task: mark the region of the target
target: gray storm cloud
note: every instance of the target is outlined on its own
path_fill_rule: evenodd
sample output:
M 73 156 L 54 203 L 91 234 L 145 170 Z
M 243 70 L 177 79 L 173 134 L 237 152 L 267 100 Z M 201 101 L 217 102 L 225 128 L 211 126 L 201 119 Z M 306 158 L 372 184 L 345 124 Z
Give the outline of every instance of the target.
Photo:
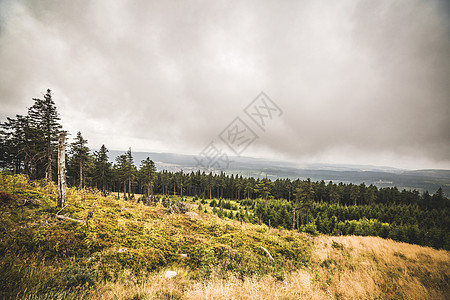
M 97 147 L 104 143 L 111 149 L 125 149 L 130 146 L 142 150 L 159 150 L 171 152 L 199 152 L 229 124 L 260 91 L 264 91 L 284 110 L 282 117 L 272 122 L 265 133 L 259 132 L 260 138 L 248 148 L 245 155 L 260 154 L 298 160 L 320 157 L 346 157 L 351 164 L 353 157 L 362 157 L 369 165 L 379 156 L 389 157 L 395 166 L 401 158 L 414 162 L 423 161 L 434 167 L 450 168 L 450 41 L 449 8 L 445 1 L 245 1 L 0 1 L 0 118 L 24 112 L 24 108 L 31 105 L 31 99 L 51 87 L 65 127 L 73 133 L 80 129 L 89 140 L 91 147 Z

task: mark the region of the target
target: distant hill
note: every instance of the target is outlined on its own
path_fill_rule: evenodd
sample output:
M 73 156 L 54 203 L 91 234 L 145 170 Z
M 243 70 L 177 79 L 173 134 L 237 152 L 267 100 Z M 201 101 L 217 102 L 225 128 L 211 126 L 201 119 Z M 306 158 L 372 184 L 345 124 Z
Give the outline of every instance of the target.
M 328 164 L 319 164 L 319 163 L 299 165 L 291 162 L 269 160 L 260 158 L 242 157 L 230 157 L 231 162 L 229 168 L 222 170 L 229 174 L 237 174 L 246 177 L 253 177 L 258 178 L 267 177 L 273 180 L 278 178 L 303 179 L 309 178 L 314 181 L 329 181 L 359 184 L 364 182 L 367 185 L 373 184 L 379 187 L 390 187 L 395 186 L 401 189 L 411 190 L 415 189 L 421 192 L 427 190 L 432 194 L 441 186 L 446 195 L 450 197 L 450 170 L 426 169 L 428 170 L 408 170 L 382 166 L 360 165 Z M 134 162 L 138 167 L 141 160 L 150 157 L 156 164 L 158 170 L 178 171 L 182 169 L 183 171 L 188 172 L 195 171 L 199 169 L 194 155 L 189 155 L 169 153 L 143 152 L 133 152 Z M 126 153 L 125 151 L 110 150 L 109 155 L 110 159 L 113 163 L 116 156 Z

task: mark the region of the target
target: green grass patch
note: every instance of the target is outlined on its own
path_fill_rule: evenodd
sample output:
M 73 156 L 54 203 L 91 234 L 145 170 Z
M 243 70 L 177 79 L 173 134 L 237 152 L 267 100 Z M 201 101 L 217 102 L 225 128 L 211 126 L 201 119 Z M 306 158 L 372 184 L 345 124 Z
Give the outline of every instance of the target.
M 88 295 L 91 288 L 101 283 L 113 282 L 127 276 L 156 272 L 173 267 L 189 270 L 189 277 L 193 279 L 208 279 L 213 271 L 224 277 L 234 274 L 239 278 L 270 275 L 282 281 L 287 273 L 307 264 L 310 260 L 311 244 L 307 235 L 281 230 L 269 231 L 267 227 L 249 224 L 242 226 L 237 222 L 232 223 L 202 212 L 196 217 L 183 214 L 167 214 L 163 205 L 146 206 L 136 200 L 128 201 L 117 199 L 116 194 L 105 198 L 97 191 L 68 189 L 65 209 L 60 213 L 83 222 L 75 222 L 56 218 L 56 186 L 52 184 L 46 186 L 42 183 L 29 181 L 25 176 L 13 176 L 0 174 L 0 198 L 2 225 L 0 232 L 0 288 L 2 297 L 13 297 L 25 292 L 52 295 L 58 298 L 70 298 L 76 295 Z M 23 205 L 25 199 L 37 200 L 35 204 Z M 260 246 L 267 248 L 274 260 L 270 259 Z M 94 212 L 92 218 L 87 218 L 90 211 Z M 230 202 L 232 206 L 238 203 Z

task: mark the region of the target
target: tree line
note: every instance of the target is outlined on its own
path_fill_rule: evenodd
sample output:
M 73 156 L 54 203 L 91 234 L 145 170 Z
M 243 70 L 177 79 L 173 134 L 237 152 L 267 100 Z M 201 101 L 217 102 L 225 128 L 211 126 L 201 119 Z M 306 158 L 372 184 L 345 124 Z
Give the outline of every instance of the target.
M 313 202 L 309 204 L 296 201 L 288 201 L 284 199 L 273 199 L 268 201 L 268 207 L 266 211 L 264 200 L 260 199 L 246 199 L 239 201 L 242 209 L 236 209 L 232 204 L 230 210 L 225 210 L 226 200 L 221 203 L 212 203 L 215 207 L 214 212 L 221 217 L 226 217 L 253 223 L 265 224 L 272 227 L 292 229 L 313 234 L 323 233 L 333 235 L 362 235 L 379 236 L 385 238 L 389 238 L 400 241 L 450 250 L 450 238 L 448 234 L 450 227 L 449 207 L 441 209 L 428 209 L 421 207 L 417 204 L 398 204 L 392 203 L 386 204 L 342 205 L 323 202 Z

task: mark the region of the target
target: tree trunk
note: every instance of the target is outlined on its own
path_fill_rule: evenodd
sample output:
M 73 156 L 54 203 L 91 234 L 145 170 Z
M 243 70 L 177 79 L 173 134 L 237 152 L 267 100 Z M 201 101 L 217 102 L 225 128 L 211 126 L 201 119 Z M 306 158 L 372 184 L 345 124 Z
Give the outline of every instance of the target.
M 153 194 L 154 192 L 153 187 L 153 183 L 151 180 L 150 185 L 150 199 L 151 203 L 153 199 Z
M 293 217 L 292 230 L 296 229 L 295 228 L 295 219 L 296 221 L 295 214 L 295 209 L 293 209 Z
M 80 177 L 80 181 L 79 186 L 81 190 L 83 187 L 83 171 L 82 158 L 80 158 L 79 167 L 80 171 L 79 169 Z
M 106 196 L 105 181 L 104 177 L 105 177 L 104 171 L 105 173 L 104 166 L 103 164 L 102 169 L 102 190 L 103 196 Z
M 48 170 L 48 174 L 49 174 L 48 178 L 51 183 L 52 181 L 52 156 L 51 149 L 49 149 L 48 160 L 48 166 L 49 164 Z
M 130 196 L 131 192 L 131 177 L 129 177 L 128 180 L 129 185 L 128 194 L 128 198 L 131 199 L 131 194 Z
M 147 198 L 147 205 L 150 205 L 151 204 L 150 193 L 150 181 L 147 185 L 147 194 L 146 192 L 147 196 L 146 194 Z
M 59 136 L 58 147 L 58 202 L 57 204 L 58 208 L 63 208 L 65 205 L 66 184 L 65 167 L 65 132 L 61 132 Z
M 267 200 L 268 202 L 267 192 L 265 195 L 265 214 L 267 214 Z
M 52 159 L 51 146 L 51 142 L 49 137 L 47 145 L 47 171 L 46 182 L 47 180 L 51 182 L 52 180 Z

